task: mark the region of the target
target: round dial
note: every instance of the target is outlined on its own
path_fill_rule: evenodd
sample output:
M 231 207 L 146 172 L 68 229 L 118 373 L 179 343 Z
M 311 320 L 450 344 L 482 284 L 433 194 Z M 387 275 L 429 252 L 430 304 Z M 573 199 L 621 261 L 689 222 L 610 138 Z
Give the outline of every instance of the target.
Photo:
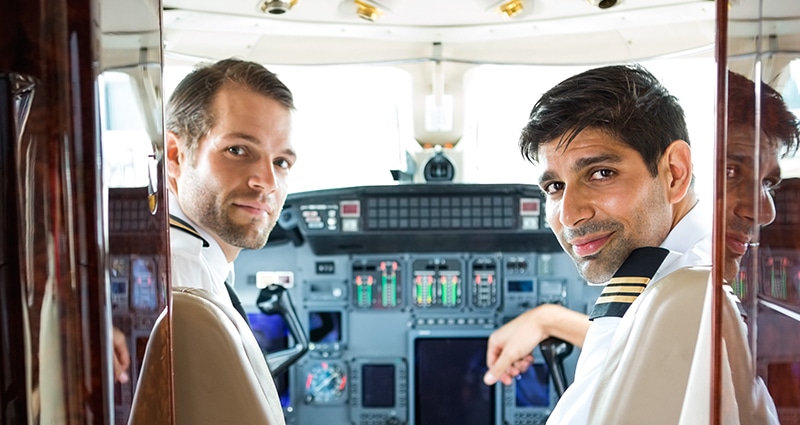
M 321 362 L 308 369 L 305 386 L 306 390 L 306 402 L 328 403 L 340 400 L 344 397 L 347 381 L 347 377 L 344 371 L 340 366 L 326 362 Z

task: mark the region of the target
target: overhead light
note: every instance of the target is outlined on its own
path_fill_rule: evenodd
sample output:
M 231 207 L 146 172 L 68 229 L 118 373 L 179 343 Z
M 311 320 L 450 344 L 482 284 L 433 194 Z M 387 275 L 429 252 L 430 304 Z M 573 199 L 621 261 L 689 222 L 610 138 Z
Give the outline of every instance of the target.
M 519 15 L 524 9 L 524 0 L 479 0 L 479 2 L 487 12 L 499 13 L 510 18 Z
M 509 18 L 513 17 L 517 15 L 524 10 L 524 5 L 522 0 L 511 0 L 499 5 L 498 9 L 502 14 Z
M 375 4 L 371 2 L 364 0 L 354 0 L 356 7 L 356 15 L 360 18 L 372 22 L 374 22 L 382 16 L 384 12 Z
M 259 4 L 259 10 L 264 13 L 267 13 L 277 15 L 282 14 L 289 11 L 293 7 L 297 4 L 298 0 L 262 0 Z
M 353 13 L 359 18 L 372 22 L 376 21 L 385 15 L 393 13 L 404 0 L 342 0 L 339 6 L 339 10 L 342 15 L 352 17 Z
M 618 0 L 587 0 L 588 3 L 601 9 L 606 9 L 615 6 L 618 2 Z

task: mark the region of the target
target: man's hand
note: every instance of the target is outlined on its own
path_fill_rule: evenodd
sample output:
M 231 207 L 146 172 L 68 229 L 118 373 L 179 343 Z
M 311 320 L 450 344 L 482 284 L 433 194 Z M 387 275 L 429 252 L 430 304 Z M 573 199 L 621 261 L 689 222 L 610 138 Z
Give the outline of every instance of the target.
M 492 333 L 489 337 L 487 351 L 487 365 L 489 369 L 484 377 L 484 384 L 491 385 L 499 381 L 506 385 L 510 385 L 513 378 L 526 371 L 533 362 L 532 352 L 540 342 L 549 337 L 554 336 L 564 340 L 580 348 L 583 344 L 589 325 L 588 316 L 554 304 L 543 304 L 520 315 Z
M 125 334 L 117 328 L 113 327 L 112 341 L 113 347 L 113 366 L 114 378 L 116 382 L 125 383 L 129 382 L 129 376 L 127 372 L 130 365 L 130 357 Z

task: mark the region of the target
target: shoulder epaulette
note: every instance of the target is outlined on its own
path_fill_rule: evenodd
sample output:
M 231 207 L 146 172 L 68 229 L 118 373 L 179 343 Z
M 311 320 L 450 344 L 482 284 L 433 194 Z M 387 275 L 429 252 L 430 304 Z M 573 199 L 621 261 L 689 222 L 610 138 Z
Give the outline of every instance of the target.
M 723 284 L 723 289 L 728 293 L 729 297 L 733 299 L 738 310 L 743 320 L 747 321 L 748 317 L 747 311 L 744 307 L 740 299 L 736 294 L 731 286 L 725 282 Z
M 210 246 L 208 242 L 204 239 L 194 227 L 187 223 L 183 220 L 175 216 L 170 215 L 169 220 L 170 227 L 173 228 L 179 229 L 192 235 L 196 237 L 202 241 L 204 248 Z
M 589 320 L 606 316 L 622 317 L 633 302 L 644 290 L 669 253 L 667 249 L 656 247 L 642 247 L 634 250 L 620 267 L 604 289 L 597 301 L 590 316 Z

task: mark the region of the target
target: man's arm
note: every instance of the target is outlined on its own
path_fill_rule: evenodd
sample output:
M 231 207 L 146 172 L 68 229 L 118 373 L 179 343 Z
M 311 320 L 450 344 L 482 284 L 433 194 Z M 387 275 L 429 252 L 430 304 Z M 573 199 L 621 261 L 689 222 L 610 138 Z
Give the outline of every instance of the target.
M 532 352 L 539 343 L 549 337 L 557 337 L 581 349 L 590 324 L 588 316 L 555 304 L 543 304 L 520 315 L 491 334 L 488 341 L 487 358 L 487 365 L 489 369 L 484 377 L 484 382 L 489 386 L 499 381 L 509 386 L 513 378 L 526 370 L 533 361 Z

